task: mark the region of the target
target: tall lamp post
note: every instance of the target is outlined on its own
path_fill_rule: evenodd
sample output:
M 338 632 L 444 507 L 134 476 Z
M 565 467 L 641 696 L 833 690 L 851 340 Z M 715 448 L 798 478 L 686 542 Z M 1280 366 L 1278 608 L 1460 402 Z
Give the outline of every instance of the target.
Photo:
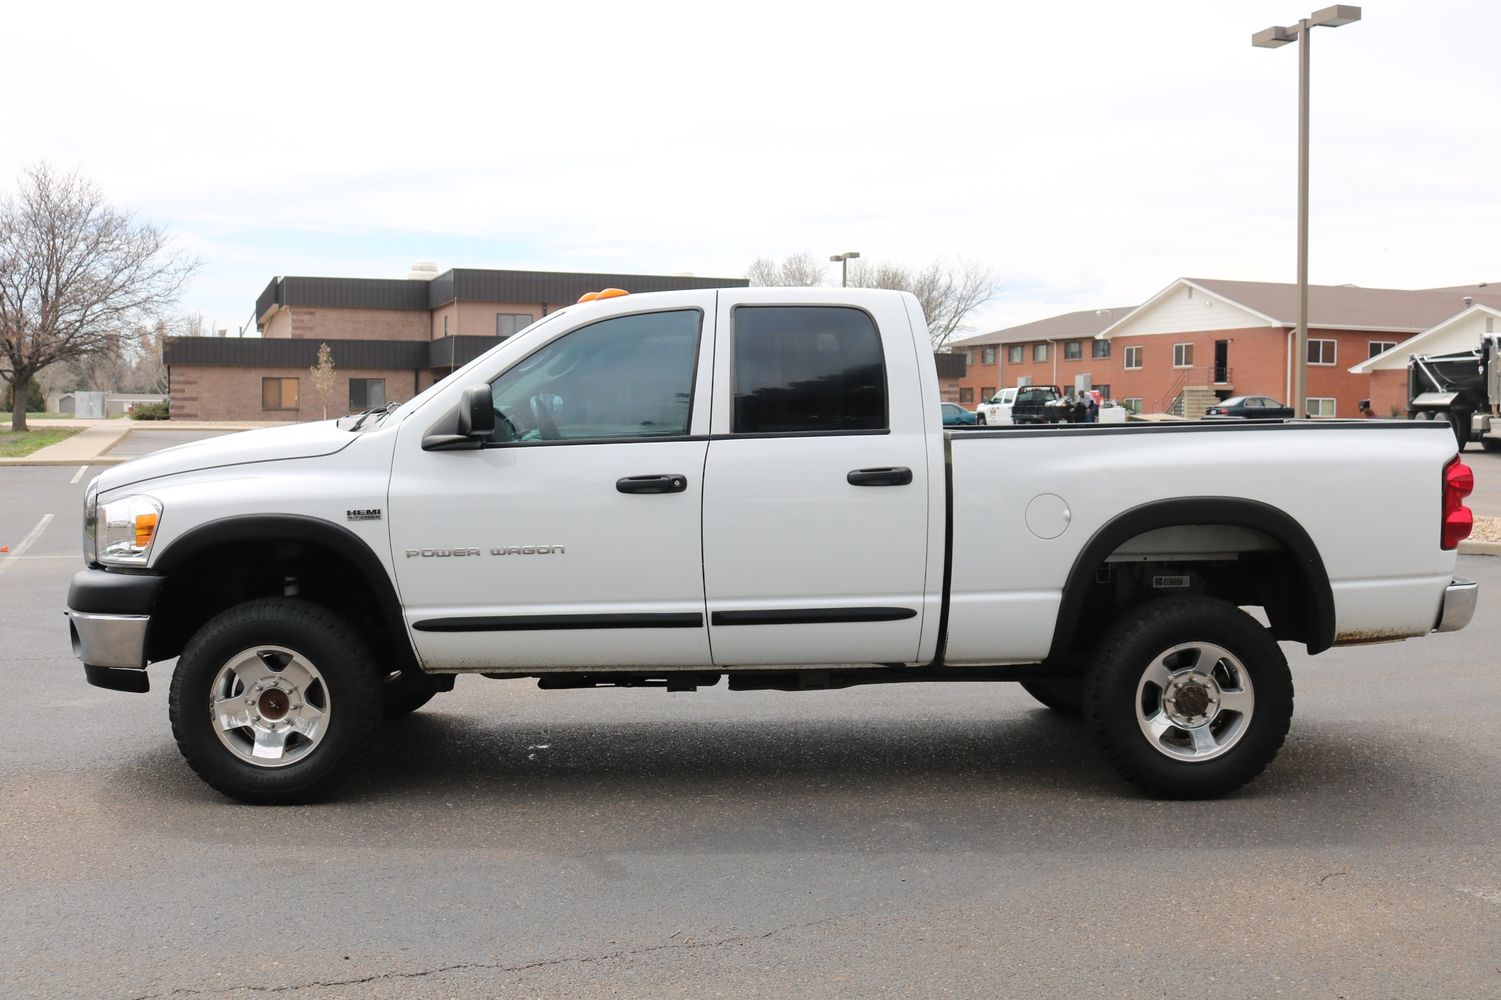
M 833 255 L 829 258 L 831 262 L 837 262 L 841 263 L 841 287 L 847 287 L 847 264 L 849 259 L 857 259 L 861 256 L 859 252 L 850 251 L 842 254 Z
M 1292 404 L 1295 414 L 1307 412 L 1308 258 L 1309 175 L 1309 93 L 1310 37 L 1311 29 L 1318 26 L 1338 27 L 1361 19 L 1361 7 L 1349 5 L 1335 5 L 1318 11 L 1292 26 L 1273 26 L 1252 35 L 1252 44 L 1256 47 L 1276 48 L 1294 41 L 1299 41 L 1299 92 L 1297 246 L 1298 319 L 1294 339 Z

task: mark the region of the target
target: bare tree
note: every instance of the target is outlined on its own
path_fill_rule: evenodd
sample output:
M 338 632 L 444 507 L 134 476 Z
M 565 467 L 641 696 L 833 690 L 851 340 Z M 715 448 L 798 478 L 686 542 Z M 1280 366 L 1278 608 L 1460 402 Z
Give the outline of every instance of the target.
M 335 368 L 331 348 L 325 343 L 321 343 L 318 351 L 317 362 L 310 370 L 310 380 L 321 402 L 323 419 L 328 418 L 328 401 L 335 384 Z
M 108 205 L 97 188 L 77 174 L 59 176 L 43 163 L 26 171 L 16 195 L 0 203 L 0 379 L 11 383 L 24 400 L 27 386 L 40 371 L 58 362 L 119 353 L 122 335 L 175 300 L 198 261 L 170 249 L 166 233 Z M 12 431 L 26 430 L 24 406 L 12 411 Z
M 963 259 L 952 265 L 940 258 L 920 271 L 890 262 L 867 262 L 862 259 L 849 270 L 850 287 L 897 289 L 912 293 L 918 300 L 928 321 L 930 341 L 934 351 L 942 350 L 954 335 L 966 329 L 962 324 L 971 312 L 997 295 L 1000 286 L 995 276 L 976 261 Z
M 779 287 L 812 287 L 824 284 L 826 265 L 812 254 L 804 252 L 791 255 L 779 263 L 771 258 L 756 258 L 747 269 L 747 276 L 752 286 Z

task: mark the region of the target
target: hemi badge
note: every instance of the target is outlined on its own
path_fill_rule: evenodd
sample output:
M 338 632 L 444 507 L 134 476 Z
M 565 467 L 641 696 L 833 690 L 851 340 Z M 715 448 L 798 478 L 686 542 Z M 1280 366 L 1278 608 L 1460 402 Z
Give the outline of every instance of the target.
M 374 520 L 380 520 L 382 517 L 382 511 L 378 508 L 371 509 L 351 509 L 346 512 L 347 520 L 351 521 Z

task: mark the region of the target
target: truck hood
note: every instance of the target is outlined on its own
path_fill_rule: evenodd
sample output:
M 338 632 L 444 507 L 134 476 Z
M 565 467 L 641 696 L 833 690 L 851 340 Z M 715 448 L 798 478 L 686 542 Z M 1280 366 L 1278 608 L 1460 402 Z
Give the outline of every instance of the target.
M 101 492 L 156 478 L 222 467 L 278 460 L 314 458 L 334 454 L 349 446 L 360 435 L 337 427 L 334 420 L 234 433 L 168 448 L 106 469 L 97 480 Z

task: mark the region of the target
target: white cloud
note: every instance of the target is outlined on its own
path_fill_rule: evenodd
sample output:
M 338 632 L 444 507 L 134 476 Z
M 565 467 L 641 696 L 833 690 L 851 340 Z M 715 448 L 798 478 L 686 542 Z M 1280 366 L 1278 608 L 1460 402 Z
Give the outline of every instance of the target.
M 993 326 L 1074 308 L 1142 299 L 1178 274 L 1281 280 L 1292 278 L 1296 51 L 1252 49 L 1249 33 L 1301 10 L 1268 3 L 881 4 L 375 5 L 262 4 L 30 7 L 9 13 L 0 84 L 11 114 L 0 150 L 0 179 L 39 159 L 86 171 L 116 200 L 168 225 L 206 260 L 186 304 L 238 322 L 273 273 L 403 273 L 409 259 L 436 256 L 441 263 L 738 274 L 754 256 L 845 250 L 921 263 L 938 253 L 978 257 L 996 270 L 1008 290 L 981 318 Z M 1315 34 L 1313 280 L 1402 286 L 1501 278 L 1491 245 L 1501 214 L 1493 183 L 1501 145 L 1495 119 L 1501 93 L 1489 48 L 1501 15 L 1491 4 L 1406 2 L 1367 9 L 1364 22 Z

